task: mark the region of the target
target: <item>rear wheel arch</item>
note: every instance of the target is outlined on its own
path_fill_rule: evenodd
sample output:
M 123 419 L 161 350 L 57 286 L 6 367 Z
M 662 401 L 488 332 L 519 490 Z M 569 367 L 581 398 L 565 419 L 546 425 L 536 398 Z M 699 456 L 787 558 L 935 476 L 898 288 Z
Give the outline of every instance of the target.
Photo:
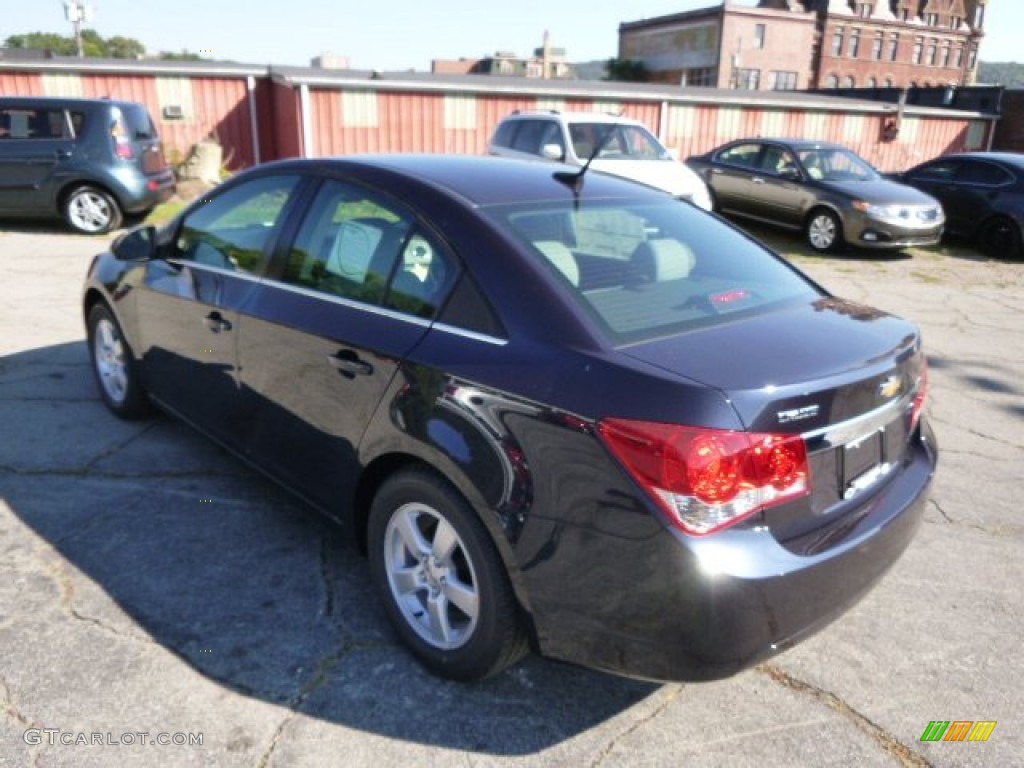
M 409 453 L 393 452 L 375 457 L 365 468 L 361 474 L 353 495 L 351 520 L 354 543 L 365 556 L 368 552 L 368 521 L 374 498 L 389 478 L 404 471 L 422 470 L 437 477 L 461 497 L 474 512 L 485 529 L 498 553 L 520 605 L 528 613 L 530 604 L 514 553 L 495 516 L 482 515 L 479 510 L 488 508 L 484 500 L 468 488 L 454 480 L 450 474 L 441 470 L 427 460 Z

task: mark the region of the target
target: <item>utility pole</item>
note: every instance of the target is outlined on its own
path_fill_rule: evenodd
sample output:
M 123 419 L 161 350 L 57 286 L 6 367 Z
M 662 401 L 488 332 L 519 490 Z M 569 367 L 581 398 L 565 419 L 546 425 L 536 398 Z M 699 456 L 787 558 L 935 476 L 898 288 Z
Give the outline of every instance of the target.
M 87 5 L 85 0 L 63 0 L 66 19 L 72 23 L 74 29 L 77 48 L 77 54 L 80 58 L 84 57 L 84 49 L 82 35 L 82 26 L 83 22 L 91 21 L 93 17 L 93 12 L 91 6 Z

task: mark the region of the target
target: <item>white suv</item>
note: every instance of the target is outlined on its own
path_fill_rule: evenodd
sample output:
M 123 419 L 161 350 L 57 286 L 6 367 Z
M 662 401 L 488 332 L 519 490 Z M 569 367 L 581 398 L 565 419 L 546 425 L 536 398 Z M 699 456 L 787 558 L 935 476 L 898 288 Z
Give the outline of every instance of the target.
M 523 112 L 517 111 L 503 119 L 489 142 L 488 151 L 491 155 L 551 160 L 582 167 L 600 145 L 600 151 L 591 164 L 591 169 L 633 180 L 663 190 L 676 197 L 686 199 L 707 210 L 712 210 L 711 199 L 705 184 L 693 171 L 674 157 L 642 123 L 626 118 L 600 113 L 543 111 Z M 615 134 L 606 138 L 608 130 L 613 130 Z

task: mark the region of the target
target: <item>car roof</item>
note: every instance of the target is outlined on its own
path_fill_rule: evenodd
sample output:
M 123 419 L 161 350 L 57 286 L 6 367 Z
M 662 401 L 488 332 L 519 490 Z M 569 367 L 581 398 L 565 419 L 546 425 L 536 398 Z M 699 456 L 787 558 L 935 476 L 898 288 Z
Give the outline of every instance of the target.
M 542 117 L 557 118 L 566 123 L 590 122 L 624 124 L 639 124 L 639 121 L 626 117 L 603 112 L 583 111 L 536 110 L 515 111 L 504 119 L 517 119 Z
M 813 139 L 778 137 L 750 137 L 731 141 L 726 146 L 745 143 L 771 143 L 785 145 L 797 150 L 802 149 L 849 149 L 847 146 L 834 142 Z
M 83 107 L 108 105 L 119 106 L 143 106 L 140 102 L 102 98 L 59 97 L 49 96 L 0 96 L 0 104 L 15 106 L 48 105 L 55 106 Z
M 357 168 L 372 169 L 395 180 L 412 180 L 459 197 L 472 206 L 485 206 L 550 200 L 571 202 L 575 197 L 571 185 L 556 178 L 557 173 L 579 174 L 580 169 L 574 166 L 498 157 L 449 154 L 396 154 L 357 155 L 309 160 L 287 160 L 269 164 L 261 168 L 298 168 L 317 171 L 332 170 L 348 173 Z M 593 171 L 587 173 L 579 192 L 582 198 L 631 198 L 640 200 L 646 197 L 656 202 L 667 199 L 665 193 L 635 182 Z
M 1004 152 L 979 152 L 956 153 L 943 156 L 941 159 L 949 159 L 964 158 L 995 161 L 1007 164 L 1024 170 L 1024 154 L 1020 153 Z

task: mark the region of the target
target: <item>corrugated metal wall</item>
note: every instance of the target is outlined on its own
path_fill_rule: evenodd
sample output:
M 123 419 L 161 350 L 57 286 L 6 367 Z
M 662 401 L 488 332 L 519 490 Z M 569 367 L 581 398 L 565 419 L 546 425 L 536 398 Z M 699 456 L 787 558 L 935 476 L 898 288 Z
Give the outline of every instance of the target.
M 254 139 L 251 128 L 246 77 L 228 78 L 139 75 L 120 73 L 22 73 L 0 71 L 0 93 L 7 95 L 37 95 L 116 99 L 140 102 L 148 108 L 158 128 L 169 160 L 183 160 L 192 146 L 211 135 L 217 136 L 225 148 L 225 159 L 231 168 L 247 167 L 255 162 Z M 181 119 L 165 119 L 163 109 L 167 106 L 180 107 Z
M 884 171 L 899 170 L 943 153 L 987 147 L 991 123 L 978 115 L 907 109 L 896 141 L 882 141 L 882 123 L 894 115 L 893 108 L 851 101 L 848 108 L 839 100 L 813 101 L 800 94 L 777 94 L 774 103 L 740 101 L 738 92 L 696 88 L 673 89 L 653 94 L 610 83 L 607 96 L 594 92 L 593 83 L 547 82 L 542 88 L 524 79 L 522 85 L 471 75 L 457 81 L 349 79 L 343 73 L 335 78 L 321 70 L 267 71 L 257 75 L 175 68 L 135 73 L 83 66 L 75 70 L 27 65 L 12 67 L 5 63 L 0 70 L 0 93 L 109 97 L 141 101 L 152 111 L 170 155 L 183 157 L 194 144 L 211 134 L 220 138 L 232 169 L 256 162 L 247 77 L 255 77 L 261 160 L 307 155 L 322 156 L 369 152 L 453 152 L 481 154 L 500 119 L 516 109 L 592 110 L 619 113 L 643 122 L 683 159 L 739 137 L 792 136 L 820 138 L 848 145 Z M 180 118 L 164 118 L 164 107 L 174 107 Z
M 986 134 L 985 121 L 978 121 L 973 132 L 969 117 L 908 116 L 903 119 L 900 134 L 894 141 L 882 141 L 882 126 L 894 113 L 806 109 L 798 105 L 758 106 L 739 104 L 629 100 L 601 100 L 477 93 L 447 92 L 437 89 L 409 91 L 317 87 L 310 90 L 311 156 L 322 156 L 369 152 L 442 152 L 485 153 L 487 142 L 501 118 L 515 110 L 598 111 L 620 113 L 644 123 L 683 159 L 704 152 L 733 139 L 762 136 L 816 138 L 848 145 L 883 171 L 900 170 L 940 154 L 982 147 Z

